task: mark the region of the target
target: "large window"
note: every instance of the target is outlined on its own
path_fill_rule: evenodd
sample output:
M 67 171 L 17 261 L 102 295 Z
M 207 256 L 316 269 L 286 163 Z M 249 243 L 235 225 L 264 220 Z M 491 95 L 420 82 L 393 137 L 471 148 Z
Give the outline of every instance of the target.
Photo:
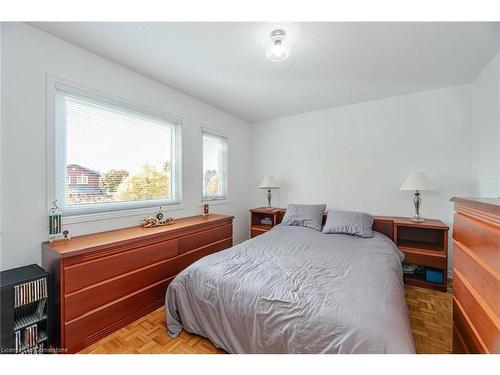
M 228 154 L 228 144 L 227 137 L 220 135 L 205 129 L 202 130 L 203 141 L 203 171 L 202 180 L 203 178 L 202 197 L 202 201 L 226 200 L 228 192 L 227 174 Z
M 61 207 L 65 213 L 77 213 L 109 211 L 160 205 L 179 204 L 181 199 L 180 162 L 180 125 L 175 121 L 158 114 L 109 98 L 57 83 L 55 97 L 56 143 L 55 193 Z

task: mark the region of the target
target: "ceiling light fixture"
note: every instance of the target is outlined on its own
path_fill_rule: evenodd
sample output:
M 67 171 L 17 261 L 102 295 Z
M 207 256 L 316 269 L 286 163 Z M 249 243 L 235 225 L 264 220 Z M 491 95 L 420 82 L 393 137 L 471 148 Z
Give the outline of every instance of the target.
M 266 50 L 266 57 L 271 61 L 276 62 L 280 62 L 286 60 L 290 55 L 290 49 L 284 42 L 285 37 L 286 35 L 284 30 L 280 29 L 276 29 L 271 32 L 269 36 L 273 44 Z

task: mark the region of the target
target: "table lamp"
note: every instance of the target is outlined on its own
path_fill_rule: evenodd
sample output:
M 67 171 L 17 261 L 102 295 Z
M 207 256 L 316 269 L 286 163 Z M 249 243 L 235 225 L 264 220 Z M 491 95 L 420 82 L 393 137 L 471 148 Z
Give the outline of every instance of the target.
M 427 176 L 422 172 L 414 172 L 407 177 L 400 189 L 401 190 L 414 190 L 415 192 L 414 200 L 415 212 L 415 216 L 411 220 L 415 222 L 424 222 L 425 220 L 420 214 L 420 206 L 421 204 L 420 191 L 427 190 L 435 190 L 434 186 Z
M 266 208 L 270 209 L 274 208 L 271 205 L 271 189 L 279 189 L 279 186 L 273 176 L 269 175 L 265 176 L 261 183 L 259 187 L 261 189 L 267 189 L 267 194 L 268 204 Z

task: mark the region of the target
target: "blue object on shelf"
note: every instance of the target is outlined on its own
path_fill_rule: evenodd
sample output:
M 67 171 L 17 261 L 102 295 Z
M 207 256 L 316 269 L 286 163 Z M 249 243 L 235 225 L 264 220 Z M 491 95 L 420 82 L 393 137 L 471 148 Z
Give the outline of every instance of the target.
M 426 268 L 426 281 L 442 284 L 443 282 L 443 272 L 439 270 L 432 268 Z

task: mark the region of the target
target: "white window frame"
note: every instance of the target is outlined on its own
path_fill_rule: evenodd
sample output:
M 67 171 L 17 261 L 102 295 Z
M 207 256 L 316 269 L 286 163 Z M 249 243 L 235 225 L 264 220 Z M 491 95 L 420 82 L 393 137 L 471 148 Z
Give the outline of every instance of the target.
M 221 130 L 211 127 L 206 126 L 202 126 L 201 131 L 201 186 L 200 190 L 201 196 L 201 204 L 208 203 L 212 205 L 217 204 L 224 204 L 229 203 L 229 165 L 230 143 L 228 134 Z M 221 137 L 226 139 L 227 149 L 226 159 L 226 163 L 224 177 L 226 189 L 226 193 L 225 197 L 217 196 L 211 197 L 207 199 L 203 195 L 203 173 L 204 175 L 203 166 L 203 134 L 207 133 L 217 137 Z
M 144 105 L 135 103 L 131 101 L 51 74 L 47 74 L 47 169 L 48 173 L 47 184 L 47 208 L 56 198 L 64 216 L 63 223 L 68 224 L 90 221 L 125 217 L 151 213 L 161 206 L 167 211 L 183 209 L 183 172 L 182 168 L 183 152 L 182 134 L 183 130 L 182 122 L 179 117 Z M 62 172 L 66 176 L 66 168 L 64 164 L 64 172 L 59 171 L 63 164 L 62 160 L 66 161 L 66 152 L 65 145 L 66 135 L 65 128 L 60 125 L 62 121 L 56 121 L 56 90 L 59 86 L 74 93 L 105 100 L 118 105 L 165 121 L 175 125 L 175 131 L 171 140 L 175 156 L 172 165 L 172 171 L 178 177 L 172 187 L 173 195 L 178 199 L 172 200 L 159 199 L 155 200 L 84 205 L 77 207 L 65 207 L 64 202 L 67 177 L 57 180 Z

